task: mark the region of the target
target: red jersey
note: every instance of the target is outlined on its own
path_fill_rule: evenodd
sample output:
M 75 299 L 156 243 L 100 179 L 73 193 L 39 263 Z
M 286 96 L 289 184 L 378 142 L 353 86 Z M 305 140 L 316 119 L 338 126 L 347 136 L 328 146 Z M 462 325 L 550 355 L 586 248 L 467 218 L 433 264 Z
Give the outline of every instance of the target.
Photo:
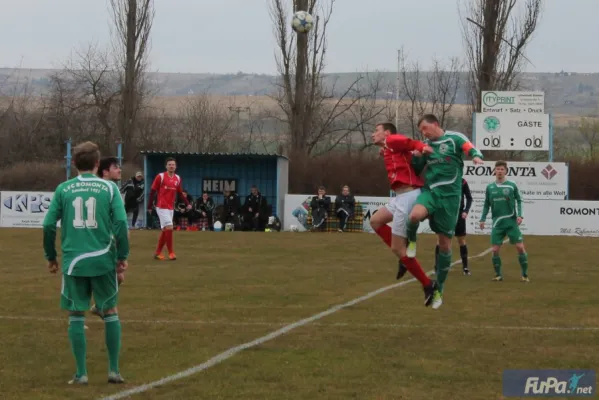
M 159 208 L 173 210 L 177 195 L 177 193 L 182 193 L 181 179 L 176 173 L 171 177 L 166 171 L 157 175 L 152 184 L 151 189 L 157 193 L 156 207 Z M 187 198 L 184 202 L 188 203 Z
M 409 186 L 420 187 L 424 186 L 424 181 L 416 173 L 411 163 L 412 157 L 412 151 L 417 150 L 421 152 L 426 145 L 422 142 L 417 140 L 413 140 L 401 134 L 388 135 L 385 141 L 385 145 L 381 152 L 384 158 L 385 166 L 388 173 L 388 177 L 391 188 L 394 190 L 401 186 Z

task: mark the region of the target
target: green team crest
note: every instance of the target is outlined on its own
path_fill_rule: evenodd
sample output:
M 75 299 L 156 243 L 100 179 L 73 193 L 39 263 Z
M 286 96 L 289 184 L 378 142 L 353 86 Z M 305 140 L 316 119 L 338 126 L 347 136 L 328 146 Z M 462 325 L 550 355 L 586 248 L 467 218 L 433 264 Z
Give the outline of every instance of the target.
M 447 144 L 443 143 L 439 146 L 439 153 L 441 154 L 445 154 L 447 153 L 449 149 Z
M 500 123 L 499 119 L 493 116 L 488 116 L 490 117 L 485 118 L 483 122 L 484 129 L 489 133 L 493 133 L 497 132 L 500 128 Z

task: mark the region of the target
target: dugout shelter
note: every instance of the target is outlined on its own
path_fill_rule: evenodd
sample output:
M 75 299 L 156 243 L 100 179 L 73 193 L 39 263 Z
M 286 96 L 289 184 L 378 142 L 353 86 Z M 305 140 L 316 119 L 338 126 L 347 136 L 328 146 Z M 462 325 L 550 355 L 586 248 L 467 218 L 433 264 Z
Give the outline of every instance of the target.
M 283 220 L 285 196 L 288 192 L 288 157 L 277 154 L 239 153 L 209 153 L 185 152 L 142 151 L 144 166 L 145 192 L 144 209 L 147 209 L 151 185 L 156 175 L 165 171 L 165 160 L 170 157 L 174 158 L 177 162 L 177 168 L 176 172 L 182 179 L 183 187 L 195 200 L 206 190 L 218 206 L 223 203 L 223 190 L 228 189 L 238 194 L 243 205 L 245 197 L 250 193 L 251 185 L 255 184 L 272 208 L 272 215 L 278 216 L 281 221 Z

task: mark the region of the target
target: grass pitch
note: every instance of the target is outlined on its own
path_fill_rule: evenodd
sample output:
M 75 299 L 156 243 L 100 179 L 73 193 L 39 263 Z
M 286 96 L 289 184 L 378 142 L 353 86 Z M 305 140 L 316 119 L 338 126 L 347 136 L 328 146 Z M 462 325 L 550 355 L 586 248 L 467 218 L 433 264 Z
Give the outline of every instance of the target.
M 120 296 L 120 315 L 123 325 L 122 373 L 128 384 L 116 386 L 106 384 L 107 363 L 102 322 L 93 315 L 86 316 L 90 386 L 73 388 L 65 384 L 75 370 L 67 336 L 67 317 L 59 308 L 60 277 L 47 273 L 41 247 L 41 230 L 1 229 L 0 234 L 0 276 L 0 391 L 2 399 L 96 399 L 168 376 L 204 362 L 222 352 L 265 335 L 287 325 L 396 282 L 396 262 L 377 237 L 369 234 L 235 233 L 175 232 L 176 262 L 152 260 L 157 231 L 132 231 L 132 254 L 129 271 Z M 437 312 L 423 306 L 422 290 L 415 282 L 388 291 L 240 353 L 193 376 L 138 394 L 133 399 L 242 399 L 246 400 L 315 399 L 501 399 L 501 373 L 505 368 L 597 368 L 599 356 L 599 296 L 595 286 L 599 279 L 597 238 L 527 237 L 531 284 L 519 283 L 519 268 L 513 246 L 503 248 L 504 282 L 495 284 L 489 255 L 471 261 L 472 277 L 463 277 L 457 264 L 446 283 L 445 304 Z M 424 266 L 432 266 L 434 238 L 425 234 L 419 238 L 419 258 Z M 488 237 L 469 237 L 470 256 L 488 249 Z M 460 253 L 454 247 L 454 260 Z

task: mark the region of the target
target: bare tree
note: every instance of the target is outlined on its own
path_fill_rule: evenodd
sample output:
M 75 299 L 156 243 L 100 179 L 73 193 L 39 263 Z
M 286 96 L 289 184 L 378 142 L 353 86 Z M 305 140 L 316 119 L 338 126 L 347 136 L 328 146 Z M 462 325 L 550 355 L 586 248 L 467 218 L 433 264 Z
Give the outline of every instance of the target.
M 460 10 L 463 32 L 463 36 L 469 70 L 470 97 L 474 110 L 481 111 L 481 92 L 491 90 L 516 90 L 518 86 L 518 76 L 526 59 L 524 53 L 536 29 L 542 10 L 544 0 L 524 0 L 521 13 L 516 8 L 517 0 L 465 0 L 464 10 Z
M 433 113 L 438 117 L 442 126 L 449 127 L 457 118 L 453 111 L 461 85 L 461 62 L 456 58 L 451 58 L 446 62 L 433 58 L 431 71 L 422 71 L 419 62 L 408 63 L 405 54 L 402 50 L 400 57 L 400 67 L 399 92 L 403 95 L 405 102 L 397 106 L 399 114 L 406 123 L 398 129 L 411 132 L 412 138 L 419 138 L 420 134 L 416 125 L 419 118 L 426 113 Z
M 179 137 L 181 138 L 183 146 L 187 151 L 206 152 L 213 152 L 226 151 L 229 140 L 230 132 L 233 126 L 233 118 L 226 104 L 223 104 L 213 101 L 208 94 L 201 94 L 188 99 L 183 104 L 179 116 L 182 125 Z
M 326 88 L 323 75 L 327 50 L 327 30 L 333 11 L 335 0 L 270 0 L 270 9 L 277 46 L 276 60 L 279 76 L 277 83 L 278 91 L 273 97 L 284 115 L 271 115 L 287 126 L 290 137 L 291 152 L 309 154 L 316 150 L 321 141 L 329 144 L 338 142 L 340 129 L 338 120 L 347 114 L 359 98 L 355 97 L 358 84 L 364 77 L 360 73 L 352 83 L 337 92 L 335 83 Z M 315 24 L 309 33 L 295 33 L 290 27 L 290 15 L 287 5 L 294 12 L 300 10 L 309 12 L 315 19 Z M 347 133 L 347 126 L 343 130 Z
M 130 147 L 134 137 L 136 126 L 137 114 L 141 107 L 143 99 L 144 81 L 150 42 L 150 35 L 155 13 L 154 0 L 110 0 L 110 6 L 112 13 L 114 42 L 117 60 L 117 64 L 122 72 L 121 80 L 121 97 L 122 105 L 119 117 L 119 130 L 124 147 L 125 154 L 129 157 L 134 157 L 134 149 Z
M 591 161 L 595 161 L 599 150 L 599 120 L 596 116 L 594 117 L 581 118 L 578 128 L 579 133 L 583 140 L 583 146 L 577 150 L 584 149 L 587 154 L 585 158 Z
M 99 48 L 97 45 L 92 44 L 87 47 L 76 51 L 65 64 L 63 70 L 50 76 L 51 85 L 50 102 L 51 115 L 58 129 L 65 129 L 67 125 L 72 128 L 81 129 L 84 121 L 89 121 L 90 125 L 88 132 L 81 132 L 82 136 L 93 135 L 101 135 L 105 140 L 101 143 L 105 149 L 113 149 L 117 138 L 115 127 L 119 108 L 120 86 L 118 73 L 114 69 L 108 52 Z M 101 127 L 101 131 L 96 131 L 94 122 L 84 117 L 92 114 Z M 76 116 L 77 124 L 69 123 L 69 118 Z

